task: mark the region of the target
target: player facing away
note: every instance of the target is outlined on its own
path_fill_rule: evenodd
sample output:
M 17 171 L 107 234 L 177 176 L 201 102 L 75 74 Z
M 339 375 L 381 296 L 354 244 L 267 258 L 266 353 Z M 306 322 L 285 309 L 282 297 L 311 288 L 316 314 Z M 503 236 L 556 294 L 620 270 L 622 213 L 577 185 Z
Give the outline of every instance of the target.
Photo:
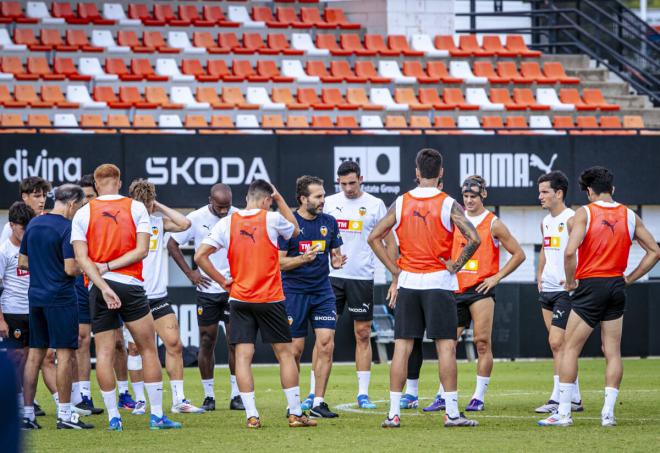
M 623 374 L 620 346 L 626 298 L 625 287 L 645 275 L 660 260 L 660 250 L 654 238 L 637 215 L 627 207 L 614 201 L 614 176 L 606 167 L 590 167 L 582 173 L 579 180 L 580 188 L 586 192 L 590 203 L 576 210 L 565 253 L 565 287 L 567 291 L 574 291 L 571 297 L 572 309 L 567 323 L 559 370 L 559 404 L 557 413 L 538 423 L 542 426 L 568 426 L 573 424 L 571 413 L 571 400 L 574 390 L 578 367 L 578 358 L 585 343 L 596 326 L 600 323 L 602 347 L 606 362 L 604 403 L 601 413 L 601 425 L 605 427 L 616 426 L 614 408 Z M 645 253 L 638 265 L 630 274 L 624 276 L 633 239 L 638 241 Z
M 564 255 L 569 237 L 569 231 L 572 227 L 574 211 L 566 206 L 565 199 L 568 188 L 568 179 L 562 171 L 553 171 L 538 178 L 539 198 L 542 208 L 548 210 L 548 214 L 544 218 L 540 226 L 543 242 L 539 257 L 537 273 L 537 283 L 543 319 L 548 333 L 548 341 L 553 354 L 554 370 L 552 393 L 547 403 L 537 408 L 536 413 L 554 413 L 558 410 L 559 388 L 559 377 L 558 372 L 566 326 L 571 308 L 570 295 L 565 289 Z M 578 380 L 576 377 L 574 392 L 571 403 L 573 412 L 583 412 Z
M 216 406 L 214 386 L 215 350 L 218 334 L 218 325 L 220 321 L 224 322 L 227 341 L 231 390 L 229 406 L 231 410 L 243 410 L 234 370 L 235 348 L 229 342 L 231 331 L 229 311 L 229 293 L 201 270 L 191 268 L 179 248 L 192 240 L 196 251 L 212 228 L 222 219 L 236 210 L 232 205 L 232 193 L 230 187 L 224 184 L 216 184 L 211 187 L 208 204 L 190 213 L 187 217 L 193 226 L 185 231 L 171 235 L 167 245 L 169 254 L 187 277 L 196 287 L 197 319 L 199 330 L 199 343 L 198 364 L 205 397 L 201 407 L 207 411 L 214 411 Z M 216 253 L 209 256 L 214 265 L 226 278 L 230 277 L 226 249 L 221 249 Z
M 120 195 L 121 182 L 119 169 L 113 164 L 101 164 L 94 172 L 95 185 L 99 196 L 81 208 L 74 217 L 71 238 L 77 261 L 92 285 L 89 290 L 90 305 L 97 357 L 96 370 L 97 378 L 109 417 L 109 430 L 122 431 L 123 427 L 116 400 L 114 365 L 116 346 L 116 331 L 123 320 L 135 341 L 143 360 L 144 380 L 150 403 L 150 428 L 154 430 L 181 428 L 181 424 L 170 420 L 163 414 L 162 401 L 162 374 L 156 348 L 154 323 L 143 285 L 142 260 L 147 257 L 151 230 L 148 212 L 142 203 Z
M 51 212 L 31 220 L 21 243 L 18 265 L 20 269 L 30 271 L 29 303 L 30 347 L 24 373 L 24 429 L 38 429 L 34 416 L 34 399 L 39 369 L 48 349 L 56 350 L 58 361 L 56 378 L 59 397 L 57 424 L 57 429 L 90 429 L 94 427 L 80 421 L 77 414 L 72 414 L 71 394 L 73 377 L 78 375 L 75 351 L 78 347 L 78 308 L 74 287 L 75 277 L 80 274 L 70 242 L 72 226 L 71 220 L 82 205 L 85 194 L 79 186 L 65 183 L 54 191 L 55 206 Z
M 493 366 L 492 342 L 491 342 L 495 302 L 494 289 L 501 280 L 516 270 L 525 259 L 525 255 L 519 244 L 502 221 L 483 206 L 487 193 L 486 181 L 480 176 L 467 177 L 461 188 L 466 217 L 474 226 L 478 232 L 481 244 L 474 254 L 457 274 L 459 289 L 456 294 L 458 325 L 457 338 L 473 322 L 474 341 L 478 354 L 476 384 L 472 398 L 465 411 L 483 411 L 485 406 L 484 402 Z M 458 259 L 467 243 L 465 238 L 459 234 L 455 234 L 452 250 L 452 259 Z M 511 255 L 507 262 L 500 269 L 500 245 Z
M 176 413 L 203 413 L 204 409 L 196 407 L 185 398 L 184 385 L 183 346 L 181 342 L 178 322 L 169 300 L 167 292 L 167 262 L 163 254 L 165 249 L 164 234 L 170 232 L 174 233 L 184 231 L 191 227 L 191 222 L 182 214 L 157 201 L 155 184 L 143 179 L 133 180 L 129 188 L 130 197 L 144 204 L 150 216 L 151 228 L 151 237 L 149 243 L 149 253 L 143 262 L 144 287 L 154 321 L 156 332 L 162 340 L 166 350 L 166 367 L 170 380 L 172 395 L 172 401 L 171 412 Z
M 301 409 L 299 379 L 285 306 L 280 269 L 277 237 L 292 238 L 299 234 L 298 223 L 282 197 L 271 184 L 263 180 L 256 180 L 249 186 L 246 207 L 224 218 L 214 226 L 195 254 L 195 260 L 202 270 L 216 282 L 230 291 L 230 305 L 232 324 L 230 342 L 236 346 L 236 373 L 241 398 L 245 407 L 247 427 L 253 429 L 262 427 L 255 400 L 254 383 L 251 367 L 258 331 L 264 343 L 270 343 L 280 366 L 280 379 L 289 407 L 288 422 L 290 427 L 316 427 L 316 421 L 308 419 Z M 228 278 L 211 262 L 210 256 L 221 248 L 226 248 L 232 276 Z M 280 212 L 268 212 L 274 200 Z
M 370 234 L 368 241 L 377 256 L 392 274 L 392 282 L 388 291 L 390 306 L 395 307 L 395 346 L 390 371 L 390 408 L 387 416 L 382 424 L 383 428 L 400 428 L 400 401 L 406 377 L 408 359 L 415 339 L 424 337 L 425 329 L 427 337 L 435 341 L 439 362 L 439 376 L 445 390 L 446 408 L 444 427 L 467 426 L 477 426 L 477 422 L 466 418 L 458 409 L 456 354 L 456 340 L 457 322 L 454 292 L 459 287 L 455 273 L 465 265 L 479 246 L 480 240 L 476 230 L 458 203 L 438 188 L 439 179 L 443 176 L 442 156 L 437 150 L 426 148 L 419 151 L 416 157 L 416 175 L 419 182 L 418 187 L 400 196 Z M 395 263 L 382 242 L 393 228 L 399 241 L 400 257 Z M 454 261 L 450 259 L 455 227 L 467 238 L 462 254 Z
M 286 308 L 290 322 L 296 359 L 299 369 L 309 322 L 314 330 L 316 338 L 315 344 L 316 358 L 314 369 L 314 394 L 309 396 L 303 406 L 305 410 L 310 408 L 310 416 L 322 418 L 335 418 L 339 415 L 331 411 L 324 399 L 332 364 L 336 323 L 336 302 L 329 276 L 330 266 L 338 270 L 345 264 L 347 259 L 341 252 L 342 241 L 336 218 L 324 213 L 325 193 L 322 180 L 318 177 L 305 175 L 296 180 L 296 197 L 300 207 L 293 214 L 300 228 L 300 235 L 289 239 L 279 238 L 280 257 Z
M 324 213 L 329 214 L 336 218 L 343 243 L 342 249 L 348 258 L 343 268 L 330 270 L 330 279 L 336 299 L 336 316 L 341 316 L 346 306 L 353 323 L 356 346 L 355 354 L 358 385 L 357 401 L 360 408 L 369 409 L 377 408 L 369 399 L 369 388 L 372 358 L 371 339 L 371 325 L 373 318 L 373 298 L 375 257 L 367 242 L 368 236 L 372 229 L 386 214 L 386 208 L 382 200 L 362 190 L 363 178 L 358 164 L 353 161 L 344 161 L 337 170 L 337 181 L 341 191 L 325 198 Z

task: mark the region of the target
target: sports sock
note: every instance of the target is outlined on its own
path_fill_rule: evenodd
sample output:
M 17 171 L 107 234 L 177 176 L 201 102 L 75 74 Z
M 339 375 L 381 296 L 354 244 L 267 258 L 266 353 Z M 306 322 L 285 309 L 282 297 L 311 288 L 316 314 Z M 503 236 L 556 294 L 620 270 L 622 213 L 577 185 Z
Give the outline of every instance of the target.
M 419 379 L 407 379 L 406 382 L 406 386 L 405 393 L 416 397 L 418 396 L 418 389 Z
M 131 383 L 135 397 L 135 401 L 139 401 L 146 402 L 146 399 L 144 391 L 144 383 L 143 381 L 139 381 L 137 382 L 133 382 Z
M 477 399 L 483 402 L 485 397 L 486 392 L 488 387 L 490 378 L 486 377 L 478 376 L 477 374 L 476 380 L 476 384 L 475 391 L 472 397 L 473 399 Z
M 569 416 L 571 413 L 571 400 L 573 392 L 574 383 L 559 383 L 559 403 L 558 414 L 561 416 Z
M 19 409 L 19 410 L 23 408 L 24 402 L 24 396 L 22 391 L 17 394 L 17 401 Z
M 121 395 L 127 392 L 128 392 L 129 388 L 128 385 L 128 381 L 117 381 L 117 386 L 119 395 Z
M 400 416 L 400 401 L 402 396 L 402 392 L 394 392 L 390 391 L 390 407 L 388 415 L 388 419 L 392 419 L 396 416 Z
M 59 403 L 59 397 L 58 392 L 56 392 L 52 394 L 52 397 L 54 401 L 56 404 L 57 406 Z
M 317 397 L 315 396 L 313 400 L 313 404 L 312 407 L 316 407 L 320 405 L 320 404 L 324 402 L 324 397 Z
M 297 386 L 286 389 L 283 389 L 286 397 L 289 410 L 290 414 L 298 416 L 302 415 L 301 403 L 300 402 L 300 388 L 301 387 Z
M 34 421 L 35 419 L 35 413 L 34 406 L 24 406 L 23 411 L 25 419 L 26 418 L 30 420 L 30 421 Z
M 371 372 L 369 371 L 357 371 L 358 387 L 358 395 L 368 395 L 369 391 L 370 378 Z
M 551 395 L 550 400 L 557 402 L 559 401 L 559 376 L 554 374 L 553 379 L 553 390 Z
M 572 397 L 572 402 L 578 403 L 581 402 L 581 393 L 579 387 L 579 383 L 578 378 L 576 378 L 575 385 Z
M 619 391 L 618 389 L 610 387 L 605 387 L 605 395 L 604 404 L 601 412 L 601 416 L 613 416 L 614 408 Z
M 117 406 L 117 401 L 115 393 L 115 389 L 109 391 L 101 391 L 102 395 L 107 411 L 109 420 L 112 420 L 112 418 L 121 418 Z
M 214 379 L 212 378 L 210 379 L 202 379 L 201 381 L 204 389 L 205 397 L 209 397 L 215 399 L 214 386 Z
M 91 398 L 91 385 L 90 381 L 79 381 L 80 389 L 80 393 L 84 396 L 88 398 Z
M 253 392 L 240 392 L 241 399 L 245 408 L 246 418 L 255 417 L 260 417 L 256 408 L 255 393 Z
M 230 375 L 231 391 L 231 400 L 240 394 L 237 384 L 236 376 L 234 375 Z
M 71 421 L 71 403 L 60 403 L 58 406 L 58 417 L 60 420 L 68 422 Z
M 72 388 L 71 397 L 70 401 L 72 405 L 76 405 L 82 402 L 82 396 L 80 390 L 80 383 L 78 382 L 73 382 L 72 384 Z
M 446 404 L 446 413 L 449 417 L 454 418 L 458 417 L 460 414 L 458 407 L 458 391 L 452 392 L 444 392 L 444 396 Z
M 184 380 L 170 380 L 172 396 L 172 404 L 175 405 L 181 403 L 185 399 L 184 390 Z
M 314 395 L 315 393 L 315 375 L 314 370 L 311 370 L 310 375 L 310 389 L 309 393 L 310 395 Z
M 150 408 L 151 414 L 159 418 L 163 417 L 162 400 L 162 381 L 158 382 L 150 383 L 145 383 L 145 385 L 149 399 Z
M 442 384 L 443 383 L 440 383 L 437 395 L 444 399 L 444 388 Z

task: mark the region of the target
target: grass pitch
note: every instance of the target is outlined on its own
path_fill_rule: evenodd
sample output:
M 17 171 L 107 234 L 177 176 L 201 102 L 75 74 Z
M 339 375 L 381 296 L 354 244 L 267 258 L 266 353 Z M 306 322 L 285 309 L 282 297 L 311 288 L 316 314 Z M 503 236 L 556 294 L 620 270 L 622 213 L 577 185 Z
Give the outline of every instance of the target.
M 486 400 L 486 411 L 472 416 L 482 424 L 476 428 L 446 429 L 441 426 L 442 414 L 424 414 L 421 409 L 403 412 L 401 429 L 385 430 L 379 427 L 388 407 L 388 365 L 375 365 L 372 370 L 371 397 L 379 405 L 375 411 L 358 410 L 354 401 L 358 383 L 353 366 L 337 364 L 333 369 L 326 399 L 333 408 L 339 407 L 340 418 L 332 420 L 320 420 L 317 428 L 289 429 L 284 418 L 286 402 L 280 387 L 277 369 L 272 366 L 255 368 L 257 404 L 264 427 L 260 430 L 246 430 L 244 413 L 228 410 L 228 372 L 226 368 L 215 370 L 217 411 L 199 415 L 171 415 L 172 419 L 183 422 L 183 430 L 153 431 L 148 430 L 148 416 L 134 416 L 123 410 L 124 433 L 107 432 L 107 414 L 85 418 L 97 427 L 88 431 L 55 430 L 54 403 L 40 383 L 38 397 L 48 416 L 38 418 L 43 430 L 26 435 L 27 450 L 40 452 L 73 451 L 113 452 L 144 451 L 195 453 L 205 451 L 232 452 L 290 451 L 397 451 L 595 451 L 599 450 L 656 451 L 660 450 L 660 359 L 625 360 L 625 374 L 615 413 L 619 426 L 612 428 L 601 428 L 600 421 L 604 376 L 604 360 L 582 360 L 580 366 L 580 380 L 585 412 L 574 415 L 575 426 L 568 428 L 537 427 L 535 422 L 542 417 L 532 411 L 548 399 L 552 384 L 552 365 L 550 361 L 496 363 Z M 426 362 L 423 368 L 420 383 L 420 406 L 428 404 L 438 387 L 437 369 L 432 362 Z M 459 367 L 459 395 L 461 409 L 467 404 L 474 388 L 475 364 L 461 363 Z M 197 369 L 185 369 L 186 395 L 194 404 L 201 404 L 203 394 Z M 304 367 L 301 387 L 304 396 L 308 390 L 309 367 Z M 170 386 L 167 381 L 164 386 L 164 406 L 168 408 L 171 402 Z M 102 407 L 102 399 L 93 381 L 93 395 L 96 405 Z

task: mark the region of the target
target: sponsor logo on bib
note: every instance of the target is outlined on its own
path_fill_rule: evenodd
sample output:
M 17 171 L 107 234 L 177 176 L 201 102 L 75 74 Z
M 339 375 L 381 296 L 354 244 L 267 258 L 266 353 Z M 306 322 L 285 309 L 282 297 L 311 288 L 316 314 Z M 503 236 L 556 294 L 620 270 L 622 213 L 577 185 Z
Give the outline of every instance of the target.
M 473 272 L 477 272 L 479 267 L 479 261 L 475 259 L 471 259 L 467 261 L 467 262 L 464 266 L 462 270 L 462 271 Z
M 361 232 L 363 228 L 363 220 L 337 220 L 338 227 L 342 231 L 357 232 Z
M 547 236 L 545 237 L 544 238 L 544 247 L 547 248 L 560 248 L 561 244 L 561 242 L 560 237 L 556 236 Z

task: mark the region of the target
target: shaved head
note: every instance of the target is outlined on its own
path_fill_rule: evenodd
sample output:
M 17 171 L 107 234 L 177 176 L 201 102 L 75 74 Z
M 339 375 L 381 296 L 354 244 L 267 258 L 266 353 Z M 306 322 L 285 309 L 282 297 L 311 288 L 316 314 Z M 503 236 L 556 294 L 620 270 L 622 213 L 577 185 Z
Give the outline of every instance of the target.
M 232 192 L 230 187 L 226 184 L 218 183 L 211 187 L 209 199 L 209 208 L 212 213 L 221 218 L 225 217 L 228 213 L 232 204 Z

